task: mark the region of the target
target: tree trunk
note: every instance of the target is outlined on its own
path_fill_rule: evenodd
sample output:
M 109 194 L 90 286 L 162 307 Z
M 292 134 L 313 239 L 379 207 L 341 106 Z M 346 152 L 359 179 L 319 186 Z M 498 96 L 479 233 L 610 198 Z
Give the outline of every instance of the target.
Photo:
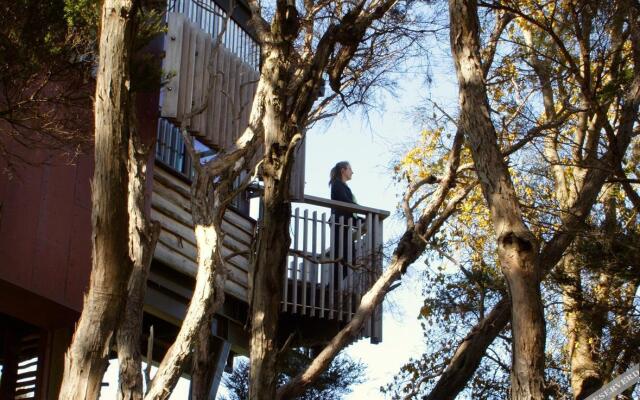
M 283 279 L 288 250 L 290 245 L 289 226 L 291 211 L 290 203 L 281 200 L 283 188 L 274 176 L 265 174 L 264 179 L 264 211 L 253 274 L 251 330 L 250 355 L 251 364 L 250 373 L 250 400 L 271 400 L 275 398 L 277 373 L 276 364 L 278 355 L 277 340 L 278 319 L 282 294 Z M 267 158 L 264 166 L 265 170 L 274 167 L 271 160 Z
M 59 399 L 97 399 L 99 394 L 103 375 L 107 367 L 110 343 L 119 318 L 124 308 L 128 281 L 132 266 L 128 244 L 127 173 L 127 159 L 129 140 L 130 87 L 129 64 L 134 32 L 134 17 L 135 9 L 133 0 L 107 0 L 103 3 L 95 102 L 95 170 L 92 185 L 92 268 L 88 293 L 85 297 L 84 307 L 71 344 L 65 358 L 65 367 Z
M 450 191 L 456 178 L 463 138 L 462 133 L 457 131 L 447 164 L 446 174 L 440 181 L 439 186 L 434 193 L 431 202 L 424 209 L 417 223 L 413 223 L 413 218 L 407 222 L 407 228 L 396 248 L 391 262 L 389 266 L 364 295 L 351 321 L 334 336 L 329 343 L 302 373 L 293 378 L 278 390 L 276 399 L 281 400 L 296 398 L 304 393 L 307 388 L 317 381 L 320 376 L 330 365 L 339 352 L 354 340 L 367 320 L 373 313 L 375 309 L 383 300 L 392 284 L 399 279 L 406 271 L 409 265 L 416 261 L 424 251 L 428 242 L 439 230 L 442 225 L 456 209 L 458 205 L 471 190 L 472 186 L 468 187 L 449 200 L 448 204 L 444 205 Z
M 511 399 L 542 399 L 544 386 L 544 357 L 545 325 L 540 290 L 541 271 L 538 262 L 538 242 L 523 222 L 519 204 L 507 169 L 497 144 L 497 136 L 491 121 L 479 50 L 479 24 L 477 14 L 477 3 L 473 0 L 450 0 L 451 42 L 458 78 L 461 113 L 459 124 L 465 132 L 470 144 L 477 174 L 490 211 L 497 238 L 498 254 L 502 271 L 506 279 L 512 304 L 511 317 L 513 337 L 512 352 Z
M 146 290 L 146 284 L 155 247 L 160 231 L 160 225 L 156 223 L 150 223 L 145 203 L 148 198 L 146 190 L 148 174 L 147 167 L 150 146 L 143 144 L 138 136 L 132 135 L 130 140 L 129 153 L 129 236 L 130 254 L 133 261 L 133 268 L 128 287 L 128 297 L 123 319 L 118 329 L 116 338 L 117 340 L 119 365 L 118 400 L 139 400 L 143 398 L 141 340 L 144 298 Z M 132 118 L 132 126 L 136 120 Z M 132 127 L 132 134 L 136 132 Z
M 422 399 L 427 400 L 453 400 L 466 386 L 478 367 L 489 346 L 497 336 L 506 326 L 509 319 L 510 302 L 504 297 L 491 311 L 467 336 L 458 347 L 443 374 L 429 394 Z
M 597 363 L 594 358 L 599 337 L 591 332 L 588 322 L 590 318 L 589 312 L 585 308 L 580 272 L 572 254 L 566 254 L 562 261 L 565 282 L 562 286 L 564 311 L 566 321 L 568 341 L 567 346 L 571 371 L 570 382 L 574 399 L 584 399 L 601 387 L 602 383 Z
M 194 179 L 192 186 L 191 210 L 195 227 L 196 242 L 198 250 L 198 272 L 196 276 L 196 284 L 190 304 L 175 341 L 171 346 L 162 360 L 147 392 L 144 399 L 167 399 L 171 393 L 179 378 L 185 362 L 190 355 L 202 326 L 224 301 L 224 269 L 219 244 L 220 220 L 225 208 L 215 207 L 210 203 L 221 204 L 217 201 L 219 193 L 213 194 L 213 179 L 207 175 L 198 173 Z M 213 195 L 215 199 L 212 203 L 208 197 Z
M 209 393 L 215 366 L 211 349 L 212 347 L 212 334 L 211 329 L 212 315 L 210 315 L 201 325 L 194 348 L 193 356 L 191 382 L 191 399 L 196 400 L 207 400 Z

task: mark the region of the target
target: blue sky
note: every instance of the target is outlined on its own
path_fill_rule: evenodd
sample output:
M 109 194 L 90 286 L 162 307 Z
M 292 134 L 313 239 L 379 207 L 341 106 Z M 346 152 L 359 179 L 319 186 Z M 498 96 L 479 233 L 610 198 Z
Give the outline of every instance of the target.
M 308 132 L 307 141 L 306 182 L 305 193 L 323 197 L 329 197 L 328 177 L 329 171 L 336 162 L 346 160 L 350 162 L 354 171 L 353 179 L 348 183 L 361 205 L 391 211 L 391 217 L 385 220 L 384 233 L 385 242 L 398 237 L 404 230 L 404 221 L 397 214 L 398 195 L 402 195 L 402 187 L 394 184 L 391 166 L 401 150 L 418 139 L 420 130 L 408 115 L 411 108 L 420 104 L 427 91 L 422 84 L 423 75 L 399 74 L 399 87 L 395 96 L 387 94 L 383 97 L 384 107 L 370 114 L 368 122 L 363 120 L 360 114 L 354 113 L 338 117 L 328 126 L 318 125 Z M 417 316 L 422 303 L 421 287 L 419 277 L 425 265 L 418 261 L 402 280 L 401 286 L 390 294 L 385 302 L 385 310 L 383 324 L 383 342 L 377 345 L 370 344 L 368 340 L 361 340 L 347 349 L 345 353 L 367 364 L 367 382 L 357 386 L 347 399 L 383 399 L 378 387 L 390 382 L 401 366 L 412 356 L 420 355 L 424 346 L 423 335 Z M 454 100 L 455 90 L 443 90 L 455 83 L 448 79 L 442 79 L 439 86 L 434 86 L 449 105 Z

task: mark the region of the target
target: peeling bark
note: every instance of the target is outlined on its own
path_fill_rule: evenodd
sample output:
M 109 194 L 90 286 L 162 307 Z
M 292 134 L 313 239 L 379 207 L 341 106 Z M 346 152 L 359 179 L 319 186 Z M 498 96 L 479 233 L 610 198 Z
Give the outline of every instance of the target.
M 211 325 L 213 319 L 211 314 L 201 325 L 199 330 L 194 348 L 193 356 L 191 382 L 191 398 L 194 400 L 207 400 L 209 393 L 214 372 L 215 372 L 215 364 L 213 361 L 213 355 L 211 349 L 212 340 Z
M 132 266 L 128 247 L 127 170 L 127 159 L 129 140 L 129 114 L 131 110 L 129 65 L 134 32 L 134 22 L 135 6 L 133 0 L 107 0 L 103 3 L 95 102 L 95 169 L 92 185 L 92 268 L 88 293 L 86 294 L 82 313 L 65 359 L 65 367 L 59 399 L 96 399 L 99 394 L 103 375 L 107 367 L 111 339 L 125 304 L 128 281 Z
M 277 372 L 276 365 L 278 353 L 277 342 L 277 334 L 279 311 L 282 294 L 282 280 L 290 243 L 289 226 L 292 205 L 287 201 L 290 173 L 286 167 L 292 161 L 286 159 L 292 155 L 288 151 L 293 134 L 286 118 L 286 104 L 285 89 L 280 86 L 287 77 L 285 50 L 267 46 L 263 51 L 266 57 L 262 71 L 264 77 L 269 83 L 269 88 L 265 98 L 265 114 L 263 120 L 265 128 L 265 154 L 262 167 L 264 187 L 264 200 L 263 214 L 252 272 L 251 280 L 252 284 L 251 291 L 250 388 L 249 399 L 254 400 L 275 398 Z
M 450 0 L 451 44 L 458 77 L 461 112 L 459 124 L 469 141 L 476 170 L 491 216 L 497 238 L 498 254 L 502 271 L 506 279 L 512 304 L 511 317 L 513 337 L 512 352 L 511 399 L 544 399 L 544 357 L 545 325 L 540 290 L 541 272 L 538 257 L 538 245 L 537 240 L 523 222 L 519 203 L 509 174 L 497 144 L 497 136 L 491 120 L 479 51 L 479 26 L 476 1 L 471 0 Z
M 143 396 L 141 341 L 144 297 L 146 290 L 146 284 L 155 248 L 160 231 L 160 224 L 156 222 L 150 223 L 149 214 L 146 210 L 145 202 L 148 197 L 145 189 L 148 177 L 147 164 L 149 160 L 149 153 L 150 147 L 140 142 L 140 138 L 134 134 L 130 139 L 129 152 L 129 248 L 131 257 L 133 261 L 133 268 L 128 286 L 128 295 L 124 315 L 118 329 L 116 338 L 117 342 L 119 367 L 118 394 L 118 400 L 141 400 Z M 133 119 L 132 125 L 136 123 Z
M 192 192 L 199 195 L 192 198 L 191 209 L 195 226 L 195 232 L 197 248 L 198 271 L 196 275 L 196 284 L 190 304 L 175 341 L 169 349 L 162 360 L 147 392 L 144 399 L 167 399 L 175 386 L 200 332 L 205 321 L 210 321 L 211 316 L 220 306 L 224 300 L 224 267 L 221 267 L 222 261 L 220 253 L 220 246 L 219 227 L 222 216 L 212 216 L 213 208 L 205 207 L 209 204 L 206 198 L 212 193 L 209 188 L 214 182 L 208 175 L 197 174 L 194 182 Z

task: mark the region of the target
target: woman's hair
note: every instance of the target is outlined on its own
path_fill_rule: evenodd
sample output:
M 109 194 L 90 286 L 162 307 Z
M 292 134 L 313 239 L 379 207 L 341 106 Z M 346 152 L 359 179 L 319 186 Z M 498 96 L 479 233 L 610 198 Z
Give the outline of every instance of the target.
M 329 184 L 330 186 L 337 180 L 343 179 L 341 174 L 343 168 L 344 169 L 348 167 L 350 162 L 346 161 L 340 161 L 331 169 L 330 174 L 330 179 Z

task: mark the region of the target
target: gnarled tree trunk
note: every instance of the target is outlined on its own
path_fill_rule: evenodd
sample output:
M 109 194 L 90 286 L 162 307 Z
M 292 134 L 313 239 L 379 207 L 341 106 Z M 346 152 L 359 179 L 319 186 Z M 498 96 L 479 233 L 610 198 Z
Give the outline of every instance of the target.
M 222 215 L 219 209 L 214 210 L 208 198 L 212 193 L 213 179 L 205 174 L 197 174 L 192 189 L 192 196 L 191 209 L 195 227 L 195 235 L 197 247 L 197 267 L 196 282 L 191 301 L 179 332 L 176 339 L 163 358 L 146 394 L 144 399 L 167 399 L 170 395 L 179 378 L 186 360 L 189 356 L 205 321 L 210 321 L 210 317 L 217 307 L 222 304 L 224 297 L 224 280 L 219 276 L 221 264 L 219 229 L 220 220 Z
M 146 210 L 146 200 L 149 198 L 146 191 L 148 174 L 147 168 L 150 146 L 144 144 L 136 134 L 131 136 L 129 150 L 129 238 L 130 254 L 133 261 L 133 269 L 129 280 L 127 300 L 124 315 L 117 331 L 117 343 L 119 367 L 118 392 L 118 400 L 141 400 L 143 397 L 141 341 L 144 298 L 146 290 L 146 284 L 156 244 L 160 231 L 160 223 L 150 223 L 149 214 Z M 135 124 L 135 117 L 130 123 Z M 131 132 L 136 132 L 133 126 Z
M 128 281 L 132 266 L 128 247 L 127 160 L 129 140 L 129 115 L 131 111 L 129 65 L 134 32 L 135 4 L 133 0 L 105 0 L 102 9 L 102 14 L 95 102 L 95 170 L 92 185 L 92 245 L 92 267 L 89 290 L 85 297 L 83 310 L 70 347 L 65 358 L 65 367 L 59 399 L 96 399 L 99 394 L 103 375 L 107 367 L 110 343 L 125 303 Z
M 451 43 L 459 84 L 459 98 L 461 109 L 459 128 L 463 129 L 471 147 L 475 167 L 497 236 L 498 255 L 503 273 L 506 279 L 511 300 L 511 317 L 513 337 L 512 352 L 511 399 L 543 399 L 544 381 L 544 358 L 545 324 L 540 289 L 541 272 L 538 257 L 538 241 L 523 222 L 519 203 L 508 171 L 497 143 L 497 136 L 491 120 L 480 56 L 479 27 L 477 12 L 477 3 L 473 0 L 450 0 Z
M 282 294 L 283 276 L 290 242 L 289 227 L 291 206 L 286 197 L 289 184 L 290 174 L 286 167 L 291 164 L 291 152 L 288 151 L 293 136 L 285 118 L 285 88 L 281 86 L 287 74 L 285 61 L 286 57 L 282 49 L 267 46 L 263 51 L 266 56 L 262 70 L 263 79 L 269 82 L 264 101 L 265 154 L 262 165 L 264 188 L 264 206 L 252 275 L 251 309 L 250 372 L 250 390 L 249 399 L 275 399 L 277 374 L 276 363 L 278 354 L 277 337 L 279 310 Z

